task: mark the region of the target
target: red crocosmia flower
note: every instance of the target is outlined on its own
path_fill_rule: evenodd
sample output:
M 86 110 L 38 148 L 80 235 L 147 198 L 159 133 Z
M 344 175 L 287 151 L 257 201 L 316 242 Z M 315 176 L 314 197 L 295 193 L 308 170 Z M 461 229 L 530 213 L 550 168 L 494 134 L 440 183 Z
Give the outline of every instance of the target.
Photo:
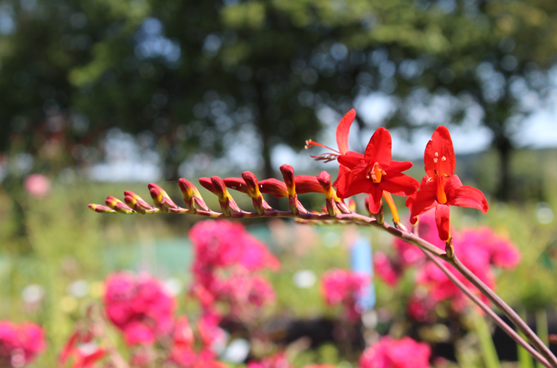
M 411 162 L 392 161 L 392 141 L 390 133 L 386 129 L 381 127 L 372 136 L 368 144 L 364 155 L 348 152 L 337 158 L 342 168 L 338 178 L 334 184 L 337 188 L 338 197 L 345 198 L 361 193 L 368 193 L 370 197 L 370 212 L 379 213 L 383 191 L 398 195 L 409 195 L 415 192 L 419 185 L 418 181 L 401 172 L 413 166 Z
M 422 180 L 419 191 L 408 197 L 406 204 L 411 212 L 411 223 L 415 224 L 418 216 L 435 207 L 435 218 L 440 238 L 445 241 L 450 239 L 450 214 L 449 205 L 480 209 L 485 214 L 488 210 L 487 200 L 482 192 L 475 188 L 463 185 L 457 175 L 454 175 L 455 163 L 455 158 L 453 144 L 448 129 L 442 126 L 436 129 L 426 147 L 424 155 L 424 160 L 426 175 Z

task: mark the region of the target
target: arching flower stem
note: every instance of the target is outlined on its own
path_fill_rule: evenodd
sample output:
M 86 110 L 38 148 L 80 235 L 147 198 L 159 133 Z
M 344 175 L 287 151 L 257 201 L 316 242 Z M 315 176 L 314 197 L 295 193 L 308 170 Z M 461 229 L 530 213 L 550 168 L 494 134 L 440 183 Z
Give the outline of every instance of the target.
M 429 261 L 433 262 L 463 293 L 467 296 L 507 334 L 518 344 L 526 350 L 538 361 L 546 367 L 551 368 L 551 366 L 546 359 L 529 344 L 513 329 L 507 324 L 486 304 L 460 281 L 438 258 L 433 256 L 430 252 L 420 248 L 423 253 Z M 412 226 L 412 232 L 419 237 L 417 223 L 416 225 Z

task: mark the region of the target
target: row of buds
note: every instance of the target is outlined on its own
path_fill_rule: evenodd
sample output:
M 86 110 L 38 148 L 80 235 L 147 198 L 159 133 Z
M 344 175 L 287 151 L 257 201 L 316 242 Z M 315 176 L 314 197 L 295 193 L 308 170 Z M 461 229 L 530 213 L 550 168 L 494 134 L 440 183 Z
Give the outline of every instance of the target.
M 298 194 L 313 193 L 323 193 L 326 198 L 326 211 L 331 217 L 335 217 L 338 213 L 348 214 L 352 212 L 337 195 L 331 183 L 330 175 L 325 170 L 316 177 L 305 175 L 294 175 L 294 169 L 289 165 L 283 165 L 279 168 L 283 176 L 284 182 L 273 178 L 258 181 L 257 177 L 252 173 L 248 171 L 242 173 L 241 178 L 228 178 L 222 179 L 216 176 L 209 178 L 200 178 L 199 181 L 202 186 L 218 197 L 222 213 L 214 212 L 208 207 L 197 188 L 186 179 L 179 179 L 178 183 L 187 208 L 180 208 L 161 187 L 153 183 L 149 184 L 149 192 L 156 207 L 152 206 L 135 193 L 128 191 L 124 192 L 124 202 L 110 195 L 106 201 L 106 206 L 102 205 L 90 204 L 89 207 L 93 210 L 100 213 L 149 214 L 160 212 L 201 214 L 213 217 L 231 217 L 234 211 L 237 215 L 233 217 L 243 217 L 249 214 L 241 209 L 230 194 L 227 188 L 246 193 L 252 200 L 257 215 L 264 216 L 266 211 L 273 211 L 272 207 L 265 201 L 262 194 L 271 194 L 277 198 L 283 197 L 288 198 L 290 210 L 294 215 L 305 214 L 309 213 L 298 200 Z

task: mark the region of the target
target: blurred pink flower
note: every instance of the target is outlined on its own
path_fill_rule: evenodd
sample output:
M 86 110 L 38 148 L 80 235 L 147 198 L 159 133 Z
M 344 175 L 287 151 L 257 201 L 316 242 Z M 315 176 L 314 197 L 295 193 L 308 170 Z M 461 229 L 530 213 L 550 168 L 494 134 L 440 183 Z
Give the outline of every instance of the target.
M 16 325 L 9 321 L 0 321 L 0 366 L 13 366 L 22 367 L 26 365 L 36 357 L 39 353 L 45 349 L 46 344 L 44 334 L 42 328 L 37 325 L 31 323 L 27 323 L 20 325 Z
M 432 318 L 432 313 L 437 303 L 437 301 L 433 299 L 428 295 L 420 296 L 415 292 L 408 301 L 407 308 L 407 312 L 409 317 L 416 321 L 421 322 L 430 322 Z
M 368 275 L 361 273 L 357 273 L 349 270 L 333 269 L 328 271 L 322 276 L 321 289 L 327 303 L 330 305 L 342 304 L 349 320 L 357 320 L 361 314 L 357 306 L 355 297 L 361 294 L 364 290 L 365 286 L 369 284 L 370 280 Z
M 374 254 L 373 260 L 375 273 L 386 283 L 391 286 L 396 285 L 400 276 L 400 272 L 397 272 L 394 262 L 384 253 L 379 251 Z
M 275 299 L 275 293 L 271 284 L 265 279 L 258 275 L 246 274 L 248 275 L 234 275 L 224 280 L 220 284 L 219 293 L 219 299 L 229 302 L 233 313 L 241 314 L 243 308 L 250 306 L 261 307 L 266 304 L 272 304 Z
M 466 229 L 459 233 L 458 239 L 454 239 L 460 244 L 468 244 L 478 248 L 486 249 L 489 256 L 489 262 L 494 265 L 504 268 L 514 268 L 520 261 L 521 257 L 520 253 L 514 244 L 507 239 L 494 233 L 489 227 L 482 227 L 477 229 Z
M 361 356 L 359 362 L 361 368 L 425 368 L 430 367 L 429 360 L 431 353 L 430 347 L 424 343 L 419 343 L 409 337 L 405 337 L 399 340 L 394 340 L 388 336 L 381 339 L 381 340 L 365 350 Z
M 175 308 L 175 299 L 166 293 L 161 283 L 147 274 L 135 275 L 126 272 L 110 274 L 105 281 L 106 292 L 104 298 L 106 312 L 111 322 L 118 328 L 123 331 L 127 343 L 131 345 L 136 344 L 152 344 L 158 335 L 167 334 L 171 331 L 173 324 L 173 312 Z
M 31 174 L 26 178 L 24 182 L 24 186 L 27 191 L 31 196 L 39 198 L 46 196 L 49 192 L 51 188 L 51 184 L 49 179 L 45 176 L 41 174 Z
M 241 318 L 253 316 L 253 307 L 258 308 L 274 301 L 275 297 L 273 288 L 270 283 L 254 272 L 267 268 L 277 270 L 281 267 L 278 259 L 267 250 L 266 246 L 248 233 L 243 225 L 226 220 L 206 220 L 198 223 L 189 231 L 189 236 L 194 245 L 195 255 L 193 266 L 194 281 L 189 294 L 198 299 L 204 309 L 211 309 L 214 303 L 218 301 L 227 303 L 230 308 L 230 314 L 235 318 Z
M 249 271 L 253 271 L 268 268 L 276 270 L 281 266 L 276 257 L 269 252 L 264 244 L 249 234 L 241 223 L 224 220 L 207 220 L 199 222 L 193 226 L 189 233 L 189 236 L 195 247 L 195 253 L 196 265 L 212 267 L 224 267 L 234 265 L 238 265 L 242 266 Z

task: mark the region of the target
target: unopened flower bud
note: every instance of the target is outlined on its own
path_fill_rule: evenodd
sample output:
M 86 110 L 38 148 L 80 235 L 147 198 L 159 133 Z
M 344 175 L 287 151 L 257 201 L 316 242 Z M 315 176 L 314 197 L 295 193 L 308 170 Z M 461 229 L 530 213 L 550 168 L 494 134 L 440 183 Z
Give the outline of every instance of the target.
M 316 176 L 317 180 L 323 189 L 325 196 L 327 200 L 332 200 L 333 198 L 334 192 L 331 184 L 330 175 L 327 171 L 322 171 L 321 173 Z
M 324 193 L 324 189 L 319 182 L 316 177 L 307 175 L 299 175 L 295 176 L 294 180 L 297 194 L 312 193 Z
M 244 171 L 242 174 L 242 177 L 245 183 L 247 189 L 246 193 L 251 197 L 253 198 L 257 198 L 261 195 L 258 184 L 258 180 L 254 174 L 248 171 Z
M 259 188 L 262 193 L 271 194 L 277 198 L 284 197 L 288 197 L 288 192 L 285 183 L 278 180 L 274 178 L 270 178 L 258 182 Z
M 200 178 L 199 180 L 201 185 L 214 194 L 218 197 L 221 208 L 226 217 L 230 217 L 230 209 L 236 212 L 241 213 L 242 211 L 235 202 L 228 192 L 226 186 L 224 182 L 220 177 L 215 176 L 210 178 Z
M 89 204 L 88 207 L 92 210 L 99 213 L 103 213 L 116 214 L 117 212 L 109 207 L 107 206 L 96 204 Z
M 135 211 L 124 203 L 118 199 L 112 196 L 108 196 L 105 202 L 107 206 L 111 208 L 120 213 L 127 214 L 131 214 L 135 213 Z
M 207 206 L 198 190 L 194 185 L 184 178 L 179 178 L 178 183 L 180 188 L 185 202 L 190 212 L 195 214 L 197 211 L 195 204 L 203 210 L 208 211 L 211 209 Z
M 286 185 L 288 193 L 288 196 L 292 198 L 296 196 L 296 188 L 294 176 L 294 169 L 289 165 L 285 164 L 280 167 L 280 170 L 283 176 L 284 181 Z
M 166 191 L 156 184 L 150 183 L 148 186 L 152 198 L 156 206 L 160 208 L 162 211 L 169 212 L 169 209 L 177 209 L 179 208 L 172 200 L 166 192 Z
M 133 192 L 129 191 L 124 191 L 124 196 L 125 194 L 124 200 L 127 205 L 132 208 L 139 213 L 143 214 L 148 213 L 154 213 L 159 211 L 159 209 L 152 206 L 139 196 Z

